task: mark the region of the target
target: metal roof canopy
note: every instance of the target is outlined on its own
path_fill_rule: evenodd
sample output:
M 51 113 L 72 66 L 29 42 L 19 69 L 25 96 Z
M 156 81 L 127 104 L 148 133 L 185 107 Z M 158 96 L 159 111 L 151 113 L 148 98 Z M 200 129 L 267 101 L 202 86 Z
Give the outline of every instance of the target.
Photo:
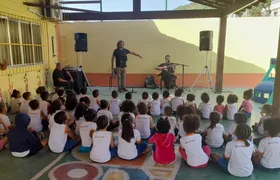
M 261 2 L 264 2 L 264 0 L 190 0 L 190 1 L 211 7 L 214 9 L 191 10 L 169 11 L 141 11 L 141 0 L 133 0 L 133 12 L 91 12 L 63 13 L 63 19 L 66 21 L 72 21 L 95 20 L 128 20 L 151 19 L 169 19 L 192 18 L 223 17 L 228 15 L 251 7 Z M 78 4 L 83 4 L 83 1 L 79 2 L 80 1 L 74 1 Z M 103 1 L 97 1 L 101 3 Z

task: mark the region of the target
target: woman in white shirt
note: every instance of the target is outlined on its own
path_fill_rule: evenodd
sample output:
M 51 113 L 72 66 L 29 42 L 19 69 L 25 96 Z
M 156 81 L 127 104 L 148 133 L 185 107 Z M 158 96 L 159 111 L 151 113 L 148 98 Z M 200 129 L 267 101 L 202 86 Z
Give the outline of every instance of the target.
M 238 111 L 237 103 L 238 101 L 238 97 L 234 94 L 230 94 L 229 96 L 228 94 L 227 101 L 227 105 L 225 107 L 225 112 L 224 110 L 225 116 L 227 119 L 228 120 L 234 120 L 234 116 Z
M 201 117 L 201 119 L 209 120 L 208 119 L 210 118 L 210 114 L 213 110 L 211 103 L 209 103 L 210 99 L 209 95 L 207 93 L 203 93 L 201 96 L 201 98 L 202 102 L 199 104 L 198 109 L 198 113 Z
M 253 161 L 256 166 L 260 169 L 268 172 L 275 171 L 279 171 L 280 169 L 280 139 L 278 135 L 279 135 L 280 131 L 280 119 L 279 117 L 277 118 L 271 118 L 266 120 L 263 124 L 265 132 L 267 132 L 267 136 L 260 141 L 258 148 L 258 150 L 254 153 L 253 157 Z
M 135 129 L 139 131 L 141 136 L 141 139 L 147 139 L 152 136 L 154 132 L 153 127 L 153 120 L 151 116 L 147 115 L 147 107 L 144 103 L 140 103 L 137 107 L 140 114 L 136 116 L 135 121 L 134 119 Z
M 133 118 L 128 114 L 126 114 L 122 116 L 122 130 L 119 131 L 119 135 L 118 156 L 121 158 L 127 160 L 131 160 L 135 159 L 141 155 L 146 149 L 147 148 L 147 144 L 141 141 L 141 138 L 139 130 L 133 129 Z
M 106 131 L 106 129 L 109 125 L 109 121 L 106 115 L 102 115 L 97 118 L 97 128 L 100 129 L 96 132 L 91 131 L 90 134 L 91 138 L 92 136 L 93 144 L 92 149 L 90 153 L 90 159 L 95 162 L 102 163 L 108 162 L 108 161 L 117 156 L 117 154 L 118 148 L 115 146 L 114 141 L 113 133 L 109 131 Z
M 161 104 L 160 100 L 157 98 L 159 98 L 159 94 L 156 92 L 155 91 L 152 95 L 153 100 L 149 103 L 150 113 L 152 116 L 159 116 L 161 113 L 161 107 L 160 109 Z
M 248 125 L 244 124 L 239 124 L 236 129 L 235 133 L 237 137 L 237 139 L 238 140 L 227 143 L 223 157 L 218 154 L 215 153 L 211 155 L 212 160 L 222 167 L 224 170 L 228 171 L 231 175 L 239 177 L 247 177 L 251 175 L 253 171 L 252 157 L 254 149 L 253 145 L 248 139 L 251 135 L 251 129 Z
M 224 129 L 223 125 L 219 123 L 220 119 L 220 114 L 217 112 L 211 112 L 210 117 L 210 121 L 211 121 L 206 127 L 204 130 L 205 136 L 206 134 L 206 138 L 205 140 L 206 144 L 213 148 L 217 148 L 221 147 L 224 143 Z

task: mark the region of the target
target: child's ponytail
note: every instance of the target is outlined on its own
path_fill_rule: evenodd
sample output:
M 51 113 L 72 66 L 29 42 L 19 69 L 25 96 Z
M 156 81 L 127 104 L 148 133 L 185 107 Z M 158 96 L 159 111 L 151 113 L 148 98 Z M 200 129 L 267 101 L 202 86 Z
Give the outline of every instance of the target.
M 121 137 L 126 141 L 129 143 L 130 143 L 132 138 L 134 138 L 134 134 L 132 122 L 133 122 L 133 119 L 130 114 L 124 114 L 122 117 L 121 121 L 122 125 L 122 133 Z

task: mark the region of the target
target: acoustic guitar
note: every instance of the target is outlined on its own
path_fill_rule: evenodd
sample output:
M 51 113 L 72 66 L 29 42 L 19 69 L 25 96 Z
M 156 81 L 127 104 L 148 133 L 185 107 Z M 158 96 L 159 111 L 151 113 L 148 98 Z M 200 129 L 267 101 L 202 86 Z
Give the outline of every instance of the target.
M 168 69 L 170 67 L 178 65 L 179 64 L 174 63 L 168 66 L 157 67 L 155 68 L 156 72 L 155 73 L 157 76 L 161 74 L 162 71 Z

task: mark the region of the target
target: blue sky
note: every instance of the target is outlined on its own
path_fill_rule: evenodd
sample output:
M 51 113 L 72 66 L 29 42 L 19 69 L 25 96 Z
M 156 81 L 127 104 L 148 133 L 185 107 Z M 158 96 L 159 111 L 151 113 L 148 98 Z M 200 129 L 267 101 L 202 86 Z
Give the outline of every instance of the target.
M 132 11 L 133 5 L 133 0 L 102 0 L 103 4 L 103 8 L 102 6 L 104 12 L 107 12 L 112 11 L 110 12 L 117 11 Z M 154 11 L 165 10 L 165 2 L 166 0 L 141 0 L 142 3 L 141 6 L 142 11 Z M 184 5 L 189 3 L 189 1 L 187 0 L 167 0 L 168 5 L 168 10 L 172 10 L 181 5 Z M 81 5 L 75 4 L 77 5 L 67 5 L 67 7 L 71 7 L 84 9 L 93 10 L 100 10 L 100 5 L 98 4 L 79 4 Z

